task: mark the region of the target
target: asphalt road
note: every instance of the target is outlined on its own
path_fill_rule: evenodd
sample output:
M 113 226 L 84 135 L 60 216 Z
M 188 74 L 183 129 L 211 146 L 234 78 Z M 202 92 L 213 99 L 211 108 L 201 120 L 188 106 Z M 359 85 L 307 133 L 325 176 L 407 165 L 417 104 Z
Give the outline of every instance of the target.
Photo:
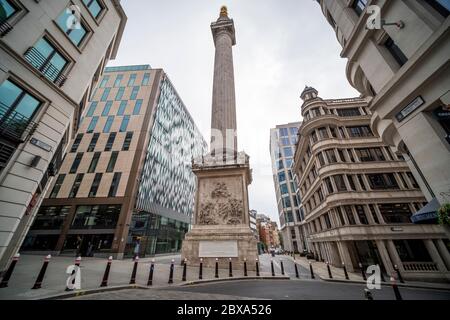
M 275 280 L 253 281 L 249 280 L 247 281 L 240 281 L 217 283 L 213 283 L 191 286 L 163 289 L 169 291 L 177 291 L 208 294 L 217 294 L 235 296 L 249 297 L 257 299 L 292 300 L 364 300 L 364 285 L 356 284 L 339 283 L 316 280 Z M 450 291 L 425 289 L 405 288 L 401 287 L 399 289 L 404 300 L 450 300 Z M 380 290 L 371 290 L 374 300 L 396 300 L 392 288 L 383 286 Z

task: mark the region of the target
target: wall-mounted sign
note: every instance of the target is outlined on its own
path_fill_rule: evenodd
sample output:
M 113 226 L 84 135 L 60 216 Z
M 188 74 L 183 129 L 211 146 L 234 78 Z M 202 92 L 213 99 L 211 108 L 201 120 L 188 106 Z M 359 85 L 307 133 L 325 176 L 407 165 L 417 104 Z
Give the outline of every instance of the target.
M 402 121 L 408 116 L 412 113 L 418 108 L 424 104 L 425 102 L 421 96 L 419 96 L 416 98 L 398 113 L 396 116 L 397 121 L 401 122 Z
M 48 152 L 50 152 L 52 149 L 53 148 L 49 145 L 35 138 L 31 138 L 30 143 Z

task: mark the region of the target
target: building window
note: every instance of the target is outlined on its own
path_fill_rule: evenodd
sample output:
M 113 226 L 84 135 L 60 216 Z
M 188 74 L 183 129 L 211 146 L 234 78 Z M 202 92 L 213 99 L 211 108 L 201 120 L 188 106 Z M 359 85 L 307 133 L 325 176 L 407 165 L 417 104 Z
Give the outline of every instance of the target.
M 15 138 L 21 140 L 23 134 L 31 130 L 28 126 L 37 111 L 42 103 L 24 90 L 7 79 L 0 85 L 0 128 L 2 136 L 5 135 L 10 135 Z
M 284 146 L 289 146 L 290 144 L 290 139 L 288 137 L 285 137 L 281 138 L 281 144 Z
M 130 96 L 130 100 L 135 100 L 137 97 L 139 90 L 140 87 L 139 86 L 135 86 L 134 88 L 133 86 L 132 92 Z
M 109 197 L 115 197 L 117 193 L 117 192 L 121 177 L 121 173 L 120 172 L 116 172 L 113 177 L 109 191 L 108 196 Z
M 0 19 L 0 23 L 2 23 L 14 15 L 15 13 L 19 11 L 19 10 L 12 1 L 8 0 L 0 0 L 0 14 L 1 12 Z
M 372 137 L 373 135 L 373 134 L 369 126 L 354 126 L 352 127 L 347 127 L 347 130 L 351 138 L 352 137 Z
M 115 165 L 118 157 L 119 152 L 117 151 L 115 151 L 111 153 L 111 156 L 107 167 L 106 172 L 113 172 L 114 170 Z
M 133 135 L 133 132 L 127 132 L 122 148 L 122 151 L 128 151 L 130 147 Z
M 74 12 L 70 8 L 66 8 L 58 18 L 57 23 L 58 25 L 75 45 L 79 46 L 80 44 L 86 36 L 88 32 L 86 26 L 80 21 L 75 18 Z M 69 25 L 70 21 L 72 23 Z
M 370 184 L 371 189 L 375 190 L 388 189 L 399 189 L 398 183 L 397 182 L 393 173 L 388 173 L 386 174 L 368 174 L 368 176 Z
M 337 160 L 336 155 L 334 149 L 330 149 L 325 151 L 327 157 L 328 163 L 333 164 L 333 163 L 337 163 Z
M 129 87 L 134 86 L 136 78 L 137 75 L 135 74 L 130 74 L 129 80 L 127 86 Z
M 93 206 L 79 206 L 77 207 L 75 216 L 70 229 L 114 229 L 117 224 L 121 209 L 121 205 L 97 205 Z
M 79 135 L 78 133 L 72 145 L 72 147 L 70 151 L 72 153 L 76 152 L 82 140 L 83 136 L 83 135 L 81 132 Z
M 450 12 L 450 1 L 446 0 L 425 0 L 426 4 L 427 3 L 432 7 L 444 17 L 446 18 L 449 16 Z
M 117 114 L 119 116 L 123 116 L 126 108 L 127 106 L 127 100 L 122 100 L 119 107 Z
M 380 222 L 377 215 L 373 204 L 369 204 L 369 208 L 375 223 L 378 224 L 380 224 Z
M 102 175 L 102 173 L 96 173 L 92 184 L 89 193 L 88 197 L 95 197 L 97 193 L 98 189 L 99 186 L 101 181 Z
M 382 151 L 381 148 L 357 148 L 359 149 L 355 149 L 355 151 L 358 157 L 361 162 L 382 161 L 386 160 Z
M 334 193 L 334 189 L 332 184 L 331 179 L 330 177 L 326 177 L 325 180 L 325 181 L 327 188 L 328 193 L 330 194 Z
M 125 87 L 120 87 L 116 95 L 115 99 L 116 101 L 120 101 L 122 99 L 125 89 Z
M 27 50 L 24 56 L 27 61 L 34 67 L 40 71 L 46 78 L 53 82 L 62 84 L 63 79 L 59 76 L 61 76 L 65 68 L 68 64 L 68 60 L 44 37 L 37 42 L 35 46 Z
M 361 15 L 365 9 L 367 5 L 367 0 L 355 0 L 352 5 L 355 11 L 358 16 L 362 16 Z
M 88 171 L 88 173 L 94 173 L 96 169 L 101 153 L 102 152 L 95 152 L 91 161 Z
M 408 59 L 398 46 L 396 44 L 393 40 L 392 38 L 388 37 L 384 44 L 387 49 L 391 54 L 400 66 L 403 66 L 408 60 Z
M 350 206 L 344 206 L 344 209 L 348 220 L 350 225 L 356 225 L 356 221 L 355 218 L 353 214 L 352 207 Z
M 76 173 L 77 170 L 82 159 L 83 155 L 83 153 L 77 153 L 77 154 L 73 162 L 69 173 Z
M 323 154 L 323 152 L 319 152 L 318 154 L 318 158 L 321 166 L 324 166 L 325 164 L 325 160 Z
M 325 224 L 327 229 L 331 229 L 332 227 L 331 221 L 328 213 L 327 212 L 324 216 Z
M 92 117 L 95 111 L 98 104 L 95 100 L 94 102 L 92 102 L 90 106 L 86 115 L 88 117 Z
M 347 176 L 351 190 L 355 191 L 357 190 L 355 185 L 354 180 L 352 175 L 347 175 Z
M 120 130 L 118 131 L 122 132 L 124 132 L 128 129 L 127 128 L 129 122 L 130 116 L 127 115 L 123 117 L 122 122 L 120 126 Z
M 280 185 L 281 194 L 284 195 L 288 194 L 289 192 L 288 188 L 286 183 Z
M 111 101 L 107 101 L 107 103 L 106 103 L 101 115 L 104 116 L 108 116 L 113 102 Z
M 341 175 L 336 175 L 334 176 L 333 176 L 338 192 L 343 191 L 347 191 L 346 185 L 345 184 L 344 177 Z
M 280 135 L 280 137 L 287 137 L 288 135 L 288 128 L 281 128 L 279 129 Z
M 84 176 L 82 173 L 77 175 L 73 185 L 70 192 L 69 197 L 70 198 L 75 198 L 77 194 L 82 181 Z
M 107 101 L 111 88 L 105 88 L 104 90 L 100 101 Z
M 101 88 L 107 87 L 106 86 L 107 84 L 110 78 L 110 77 L 111 76 L 108 75 L 104 76 L 99 86 Z
M 118 74 L 116 77 L 114 84 L 114 87 L 120 87 L 122 79 L 123 79 L 123 74 Z
M 143 77 L 142 84 L 142 86 L 147 86 L 149 83 L 150 77 L 150 73 L 145 73 Z
M 346 162 L 346 159 L 344 153 L 342 149 L 337 149 L 339 156 L 341 162 Z
M 318 128 L 318 133 L 321 140 L 326 139 L 330 138 L 329 137 L 328 132 L 326 127 L 320 127 L 322 128 Z
M 293 155 L 292 148 L 290 147 L 285 147 L 284 149 L 283 147 L 283 152 L 285 157 L 292 157 Z
M 286 168 L 289 169 L 291 168 L 293 162 L 292 158 L 289 158 L 285 159 L 286 164 Z
M 107 142 L 105 146 L 105 150 L 103 151 L 111 151 L 112 148 L 115 140 L 116 134 L 115 132 L 111 132 L 109 136 Z
M 280 183 L 286 181 L 286 176 L 284 172 L 280 172 L 279 174 L 278 172 L 278 179 Z
M 66 175 L 64 174 L 60 174 L 57 179 L 50 195 L 49 198 L 56 198 L 64 181 Z
M 337 109 L 338 115 L 342 117 L 349 117 L 360 116 L 361 114 L 359 108 L 348 108 L 344 109 Z
M 297 136 L 298 132 L 298 128 L 294 127 L 290 127 L 289 130 L 290 130 L 290 134 L 293 136 Z
M 358 174 L 357 176 L 362 190 L 365 191 L 367 190 L 365 183 L 361 174 Z
M 401 204 L 378 204 L 378 207 L 386 223 L 411 223 L 410 216 L 411 218 L 412 213 L 407 203 Z
M 336 207 L 336 210 L 338 214 L 339 219 L 341 226 L 345 226 L 346 224 L 345 225 L 345 220 L 341 209 L 340 207 Z
M 133 111 L 133 115 L 139 115 L 141 110 L 141 108 L 143 101 L 142 99 L 137 99 Z
M 30 229 L 33 230 L 56 230 L 61 229 L 67 216 L 68 216 L 70 210 L 70 206 L 52 206 L 46 207 L 42 206 L 39 210 L 33 223 Z
M 413 187 L 414 188 L 419 189 L 419 185 L 411 172 L 406 172 L 407 175 Z
M 104 7 L 102 3 L 98 0 L 83 0 L 83 2 L 87 7 L 89 11 L 93 16 L 94 18 L 98 18 L 100 14 L 104 9 Z
M 356 205 L 356 211 L 359 218 L 361 224 L 368 225 L 369 223 L 363 206 L 359 205 Z
M 109 133 L 114 120 L 114 116 L 108 116 L 107 120 L 103 129 L 103 133 Z
M 94 133 L 91 140 L 89 145 L 87 149 L 87 152 L 91 152 L 95 150 L 96 144 L 99 138 L 100 134 L 98 133 Z
M 93 116 L 87 130 L 87 133 L 92 133 L 95 129 L 96 125 L 98 121 L 98 116 L 94 116 L 94 118 Z

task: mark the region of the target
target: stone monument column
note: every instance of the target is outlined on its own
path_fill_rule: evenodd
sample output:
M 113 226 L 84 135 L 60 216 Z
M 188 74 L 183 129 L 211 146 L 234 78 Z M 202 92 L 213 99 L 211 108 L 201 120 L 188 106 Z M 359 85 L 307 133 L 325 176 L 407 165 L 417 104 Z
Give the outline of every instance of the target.
M 226 153 L 235 157 L 237 149 L 236 118 L 236 105 L 235 94 L 234 73 L 232 47 L 236 44 L 234 24 L 233 20 L 229 18 L 226 7 L 221 8 L 220 16 L 217 21 L 211 24 L 211 29 L 213 36 L 215 47 L 214 77 L 213 84 L 212 112 L 211 123 L 211 153 L 218 156 L 222 153 Z
M 234 21 L 228 17 L 227 8 L 222 6 L 219 19 L 211 24 L 211 28 L 216 49 L 214 69 L 213 97 L 212 101 L 211 148 L 210 153 L 193 161 L 192 169 L 197 178 L 197 185 L 194 216 L 192 229 L 186 234 L 182 247 L 182 262 L 186 257 L 188 265 L 198 266 L 201 258 L 205 267 L 214 267 L 217 258 L 221 267 L 227 267 L 230 257 L 235 268 L 241 268 L 246 258 L 248 270 L 255 270 L 255 260 L 258 256 L 257 249 L 257 240 L 250 227 L 248 195 L 248 186 L 252 180 L 249 158 L 244 152 L 237 152 L 236 118 L 236 111 L 232 47 L 236 43 L 235 38 Z

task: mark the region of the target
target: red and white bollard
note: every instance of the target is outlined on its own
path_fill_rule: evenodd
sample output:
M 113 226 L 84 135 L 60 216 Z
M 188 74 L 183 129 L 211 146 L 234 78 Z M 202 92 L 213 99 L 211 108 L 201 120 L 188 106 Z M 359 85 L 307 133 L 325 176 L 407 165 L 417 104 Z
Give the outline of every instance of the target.
M 3 277 L 1 282 L 0 283 L 0 288 L 8 287 L 8 283 L 11 276 L 18 261 L 20 257 L 20 255 L 18 252 L 13 258 L 11 263 L 8 269 Z
M 136 277 L 138 264 L 139 258 L 137 255 L 134 260 L 134 264 L 132 273 L 130 281 L 129 285 L 130 284 L 135 284 Z
M 44 262 L 41 268 L 35 283 L 32 289 L 40 289 L 42 284 L 45 273 L 48 265 L 51 258 L 51 255 L 47 255 L 44 260 Z
M 108 282 L 108 279 L 112 262 L 113 258 L 111 255 L 108 259 L 107 265 L 105 270 L 102 282 L 100 286 L 101 287 L 106 287 Z

